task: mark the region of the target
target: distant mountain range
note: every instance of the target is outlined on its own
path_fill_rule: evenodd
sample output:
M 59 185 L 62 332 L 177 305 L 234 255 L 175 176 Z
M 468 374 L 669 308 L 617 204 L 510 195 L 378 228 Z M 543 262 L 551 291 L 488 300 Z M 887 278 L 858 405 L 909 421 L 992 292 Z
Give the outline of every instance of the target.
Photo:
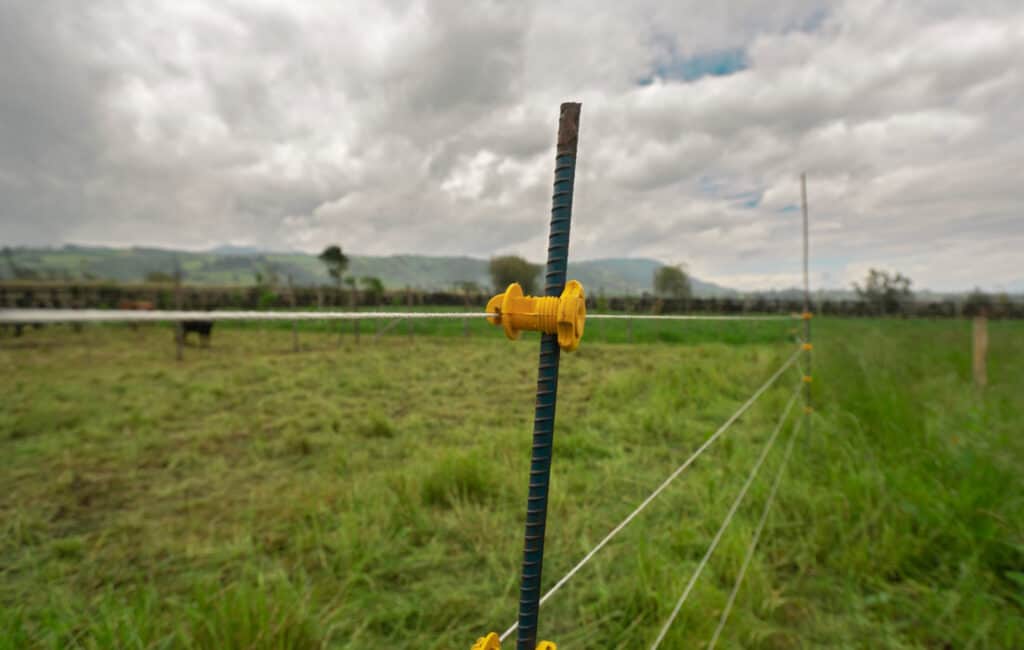
M 292 252 L 272 252 L 250 247 L 223 245 L 200 252 L 144 247 L 121 248 L 68 245 L 59 248 L 35 247 L 4 248 L 0 253 L 0 280 L 29 277 L 42 280 L 94 280 L 136 283 L 155 277 L 172 277 L 176 267 L 180 265 L 185 283 L 199 285 L 254 285 L 258 276 L 284 285 L 290 280 L 299 286 L 331 283 L 324 264 L 314 255 Z M 372 256 L 350 255 L 349 275 L 357 277 L 376 276 L 388 289 L 451 290 L 466 282 L 477 283 L 484 291 L 492 288 L 486 259 L 416 255 Z M 652 258 L 610 258 L 569 263 L 569 276 L 581 281 L 592 295 L 637 295 L 652 291 L 654 271 L 663 264 Z M 742 292 L 690 276 L 695 297 L 733 297 L 752 294 L 781 299 L 801 299 L 803 291 L 796 287 L 754 292 Z M 813 290 L 815 300 L 857 300 L 857 294 L 849 288 Z M 937 292 L 924 289 L 915 291 L 916 300 L 924 302 L 963 298 L 967 292 Z M 1024 293 L 1012 292 L 1010 298 L 1016 301 L 1024 300 Z
M 324 284 L 331 281 L 322 262 L 310 254 L 269 252 L 247 247 L 221 246 L 202 252 L 195 252 L 143 247 L 116 248 L 68 245 L 60 248 L 8 248 L 0 261 L 0 280 L 31 276 L 39 279 L 70 280 L 95 279 L 129 283 L 146 281 L 147 277 L 172 276 L 179 264 L 186 283 L 204 285 L 251 285 L 257 283 L 257 274 L 263 278 L 274 277 L 278 283 L 287 283 L 289 276 L 296 285 Z M 348 274 L 358 277 L 376 276 L 390 289 L 410 287 L 422 290 L 450 290 L 464 282 L 473 282 L 485 288 L 491 285 L 487 260 L 469 257 L 441 257 L 418 255 L 373 256 L 350 255 Z M 663 264 L 654 259 L 631 258 L 581 261 L 569 264 L 569 277 L 580 280 L 593 294 L 626 295 L 652 291 L 654 271 Z M 695 278 L 690 278 L 694 294 L 699 297 L 739 295 L 737 291 Z

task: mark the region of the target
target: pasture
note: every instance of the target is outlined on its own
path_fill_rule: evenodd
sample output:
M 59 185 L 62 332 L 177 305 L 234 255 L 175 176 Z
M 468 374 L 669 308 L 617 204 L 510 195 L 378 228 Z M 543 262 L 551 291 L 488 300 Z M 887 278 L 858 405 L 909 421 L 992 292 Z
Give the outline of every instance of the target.
M 375 341 L 366 322 L 359 345 L 336 324 L 302 326 L 299 353 L 293 353 L 290 325 L 216 325 L 212 349 L 187 348 L 184 363 L 175 363 L 169 326 L 51 328 L 0 339 L 0 648 L 468 648 L 485 631 L 502 631 L 515 620 L 537 355 L 535 336 L 511 344 L 494 328 L 475 320 L 468 338 L 459 321 L 419 323 L 411 340 L 403 325 Z M 1024 648 L 1024 324 L 991 322 L 990 386 L 982 392 L 970 384 L 969 324 L 960 321 L 816 319 L 813 430 L 803 431 L 720 648 Z M 789 323 L 637 323 L 631 335 L 620 321 L 590 322 L 580 351 L 563 356 L 544 580 L 550 586 L 721 424 L 795 350 Z M 542 636 L 565 648 L 640 648 L 652 642 L 798 383 L 795 368 L 774 385 L 754 407 L 540 612 Z M 695 648 L 707 643 L 736 575 L 783 447 L 778 443 L 665 643 L 666 648 Z

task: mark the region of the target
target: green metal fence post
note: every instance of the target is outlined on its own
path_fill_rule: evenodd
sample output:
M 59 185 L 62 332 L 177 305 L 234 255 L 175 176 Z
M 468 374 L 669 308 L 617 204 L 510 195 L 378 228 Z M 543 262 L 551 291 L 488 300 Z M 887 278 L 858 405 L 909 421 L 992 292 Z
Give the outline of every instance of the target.
M 540 348 L 536 402 L 520 595 L 517 643 L 518 650 L 535 650 L 536 645 L 549 485 L 552 456 L 560 355 L 557 334 L 542 334 Z M 559 297 L 565 288 L 580 113 L 580 103 L 562 103 L 560 113 L 545 281 L 545 296 Z

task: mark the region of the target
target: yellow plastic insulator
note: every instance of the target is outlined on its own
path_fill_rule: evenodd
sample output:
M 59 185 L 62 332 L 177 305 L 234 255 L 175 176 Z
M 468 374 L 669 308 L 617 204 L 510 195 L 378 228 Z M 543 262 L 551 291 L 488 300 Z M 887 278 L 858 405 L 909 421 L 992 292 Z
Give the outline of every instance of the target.
M 499 636 L 497 633 L 492 632 L 485 636 L 478 638 L 474 645 L 472 646 L 471 650 L 501 650 L 501 644 Z
M 811 312 L 803 312 L 800 317 L 804 320 L 808 320 L 812 319 L 813 315 Z
M 472 647 L 471 650 L 501 650 L 501 645 L 500 638 L 497 633 L 493 632 L 484 637 L 480 637 Z M 549 641 L 542 641 L 536 646 L 536 650 L 557 650 L 557 645 Z
M 812 381 L 812 376 L 808 375 L 806 375 L 802 377 L 802 381 L 805 383 L 811 383 Z
M 804 408 L 804 412 L 807 414 L 811 414 L 815 411 L 814 410 L 812 407 L 808 406 L 805 407 Z
M 803 343 L 801 347 L 802 351 L 809 351 L 813 350 L 813 345 L 810 343 Z
M 510 340 L 518 340 L 521 331 L 539 331 L 549 334 L 557 334 L 559 346 L 568 353 L 577 349 L 584 332 L 586 312 L 584 287 L 578 281 L 569 280 L 560 297 L 540 297 L 524 296 L 519 283 L 511 283 L 504 293 L 493 296 L 488 302 L 486 311 L 494 315 L 487 318 L 493 325 L 501 325 Z

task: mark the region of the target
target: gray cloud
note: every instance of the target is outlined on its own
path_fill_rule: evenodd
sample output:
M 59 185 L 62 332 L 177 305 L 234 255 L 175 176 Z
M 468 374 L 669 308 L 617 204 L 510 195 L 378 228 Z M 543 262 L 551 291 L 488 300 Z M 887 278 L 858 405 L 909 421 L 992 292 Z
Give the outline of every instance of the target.
M 227 242 L 313 251 L 334 240 L 356 253 L 406 252 L 485 255 L 513 251 L 541 258 L 549 203 L 557 103 L 580 98 L 584 105 L 573 256 L 644 256 L 684 262 L 703 277 L 748 288 L 794 284 L 799 270 L 798 173 L 809 171 L 816 281 L 844 285 L 873 264 L 907 271 L 924 287 L 1024 289 L 1017 253 L 1024 244 L 1024 188 L 1013 171 L 1024 167 L 1024 12 L 1017 2 L 824 2 L 641 3 L 475 3 L 411 2 L 277 5 L 240 0 L 219 4 L 102 2 L 0 4 L 0 239 L 7 244 L 105 243 L 205 247 Z M 703 77 L 699 70 L 724 51 L 745 66 Z

